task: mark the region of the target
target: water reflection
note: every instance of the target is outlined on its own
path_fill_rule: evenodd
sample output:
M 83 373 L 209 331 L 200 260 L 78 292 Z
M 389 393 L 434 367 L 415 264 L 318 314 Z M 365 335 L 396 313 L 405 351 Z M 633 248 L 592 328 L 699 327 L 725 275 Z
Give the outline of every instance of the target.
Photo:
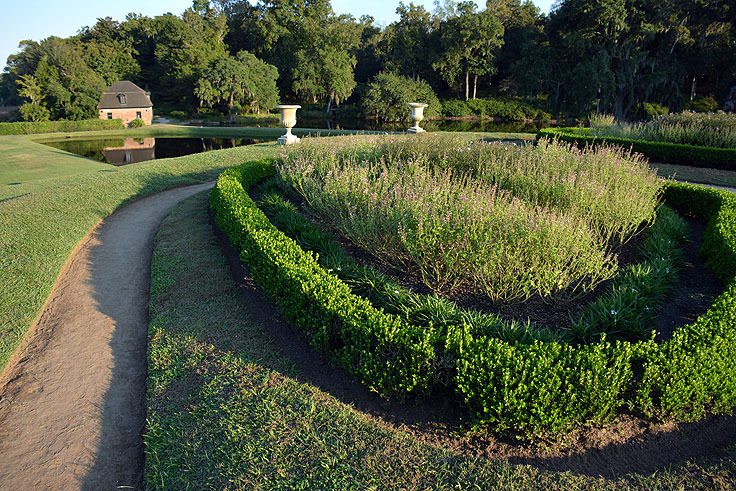
M 104 147 L 102 152 L 104 157 L 107 162 L 117 166 L 141 162 L 155 159 L 155 152 L 156 138 L 145 138 L 141 139 L 131 138 L 125 138 L 122 146 L 110 147 Z
M 66 140 L 44 143 L 50 146 L 75 154 L 111 164 L 117 166 L 126 165 L 156 159 L 178 157 L 191 154 L 264 142 L 267 140 L 246 138 L 182 138 L 174 137 L 156 138 L 141 138 L 94 139 L 86 140 Z
M 503 121 L 472 119 L 442 119 L 440 120 L 422 120 L 421 127 L 428 131 L 475 132 L 536 133 L 539 129 L 555 125 L 547 121 Z M 402 132 L 407 130 L 413 124 L 409 121 L 401 122 L 384 122 L 369 118 L 317 117 L 311 114 L 297 116 L 297 128 L 303 128 L 337 130 L 360 130 Z M 269 121 L 238 123 L 230 123 L 226 121 L 196 122 L 195 126 L 281 127 L 279 120 Z

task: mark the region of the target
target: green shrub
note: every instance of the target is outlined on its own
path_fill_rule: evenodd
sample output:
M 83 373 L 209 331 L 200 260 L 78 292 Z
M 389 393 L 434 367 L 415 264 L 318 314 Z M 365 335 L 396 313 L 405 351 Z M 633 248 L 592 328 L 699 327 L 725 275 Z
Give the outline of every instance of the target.
M 185 111 L 177 110 L 171 110 L 169 114 L 172 118 L 183 119 L 187 118 L 187 114 Z
M 665 115 L 669 114 L 669 108 L 653 102 L 644 102 L 639 105 L 639 111 L 641 116 L 645 119 L 651 119 L 656 117 Z
M 679 328 L 671 339 L 658 344 L 651 340 L 635 342 L 601 340 L 591 344 L 576 346 L 555 341 L 509 342 L 472 327 L 467 322 L 449 325 L 444 336 L 435 327 L 454 313 L 435 299 L 413 311 L 419 316 L 432 311 L 430 327 L 421 327 L 376 308 L 365 299 L 352 294 L 346 284 L 317 265 L 316 258 L 273 227 L 243 189 L 274 172 L 266 162 L 251 162 L 222 173 L 209 199 L 219 225 L 228 235 L 260 286 L 273 297 L 288 319 L 307 333 L 316 347 L 329 354 L 360 381 L 384 395 L 402 394 L 431 389 L 430 367 L 437 362 L 439 346 L 457 362 L 447 369 L 451 385 L 465 402 L 476 423 L 517 432 L 557 432 L 587 421 L 604 422 L 620 409 L 662 418 L 696 419 L 706 410 L 729 411 L 736 403 L 736 249 L 736 198 L 729 193 L 669 182 L 664 197 L 667 204 L 708 220 L 703 252 L 728 285 L 706 314 L 693 323 Z
M 508 120 L 530 120 L 545 121 L 551 118 L 550 114 L 529 104 L 516 100 L 505 98 L 482 98 L 464 101 L 456 99 L 446 100 L 442 102 L 442 115 L 448 117 L 467 117 L 494 118 Z
M 120 119 L 109 120 L 97 119 L 74 121 L 60 121 L 26 122 L 0 123 L 0 135 L 10 135 L 27 134 L 44 133 L 65 132 L 122 129 L 123 125 Z
M 241 258 L 250 268 L 252 275 L 263 289 L 274 298 L 286 317 L 308 335 L 316 348 L 334 357 L 342 367 L 371 388 L 382 393 L 404 394 L 428 388 L 428 364 L 433 355 L 432 332 L 412 326 L 395 317 L 388 317 L 370 305 L 368 301 L 352 294 L 347 286 L 318 266 L 314 256 L 305 252 L 292 240 L 286 237 L 274 227 L 252 201 L 245 190 L 259 180 L 273 173 L 273 169 L 267 162 L 256 162 L 225 171 L 220 177 L 209 199 L 218 224 L 228 235 L 233 245 L 241 251 Z
M 707 113 L 716 111 L 718 108 L 718 103 L 713 96 L 702 96 L 698 97 L 691 101 L 689 101 L 685 104 L 685 108 L 691 111 L 702 113 Z
M 28 122 L 44 122 L 49 121 L 51 115 L 49 109 L 39 104 L 25 103 L 18 109 L 23 119 Z
M 382 121 L 411 121 L 411 111 L 407 104 L 411 102 L 420 102 L 429 104 L 424 110 L 424 119 L 431 119 L 438 116 L 441 108 L 439 101 L 429 85 L 423 80 L 415 80 L 391 73 L 381 72 L 370 82 L 362 101 L 363 112 L 368 116 L 375 117 Z
M 664 298 L 674 284 L 682 251 L 679 245 L 685 235 L 687 226 L 683 219 L 666 207 L 659 207 L 656 222 L 646 231 L 638 252 L 645 258 L 642 262 L 627 266 L 598 299 L 588 306 L 569 331 L 553 331 L 515 322 L 505 322 L 496 315 L 462 309 L 449 300 L 434 295 L 428 296 L 412 292 L 369 266 L 358 264 L 351 259 L 328 232 L 322 230 L 305 218 L 293 203 L 282 197 L 280 193 L 289 193 L 288 187 L 279 179 L 272 179 L 259 188 L 261 195 L 257 203 L 274 225 L 306 250 L 317 253 L 320 265 L 343 280 L 353 292 L 366 298 L 375 306 L 426 328 L 431 325 L 442 332 L 438 338 L 444 343 L 449 326 L 467 324 L 473 332 L 482 332 L 491 337 L 528 344 L 535 340 L 546 341 L 567 339 L 576 342 L 596 342 L 605 334 L 608 338 L 643 339 L 650 335 L 652 321 L 663 305 Z M 437 348 L 437 357 L 446 361 L 451 358 Z M 434 380 L 445 379 L 444 373 L 434 373 Z M 442 367 L 443 363 L 432 364 Z
M 146 125 L 142 118 L 135 118 L 130 122 L 129 126 L 132 128 L 138 128 L 145 127 Z

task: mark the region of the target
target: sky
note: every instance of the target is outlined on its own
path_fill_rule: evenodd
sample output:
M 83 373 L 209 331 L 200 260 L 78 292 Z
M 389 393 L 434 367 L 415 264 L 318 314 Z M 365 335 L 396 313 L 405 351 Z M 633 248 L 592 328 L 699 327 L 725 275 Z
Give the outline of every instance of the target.
M 76 34 L 81 27 L 94 25 L 97 18 L 110 17 L 118 21 L 123 21 L 127 13 L 132 12 L 150 16 L 155 16 L 169 12 L 178 15 L 191 6 L 192 0 L 129 0 L 122 2 L 102 2 L 98 0 L 0 0 L 0 11 L 3 15 L 0 19 L 0 67 L 4 67 L 7 56 L 18 51 L 19 42 L 27 39 L 38 41 L 50 36 L 67 37 Z M 368 1 L 344 0 L 332 0 L 332 6 L 337 14 L 350 13 L 357 18 L 365 14 L 373 16 L 379 25 L 386 25 L 398 19 L 394 11 L 400 0 L 372 0 Z M 543 12 L 548 13 L 552 0 L 532 0 Z M 415 4 L 423 4 L 428 11 L 433 9 L 433 0 L 413 0 Z

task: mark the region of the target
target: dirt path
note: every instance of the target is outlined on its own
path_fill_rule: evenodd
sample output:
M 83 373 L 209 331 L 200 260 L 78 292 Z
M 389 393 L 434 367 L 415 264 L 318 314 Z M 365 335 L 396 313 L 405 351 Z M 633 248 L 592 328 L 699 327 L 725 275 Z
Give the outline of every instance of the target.
M 69 489 L 107 490 L 121 487 L 137 489 L 142 486 L 144 454 L 141 434 L 145 424 L 146 360 L 150 267 L 154 236 L 167 212 L 183 199 L 213 186 L 208 183 L 166 191 L 141 199 L 119 210 L 103 221 L 81 242 L 64 267 L 37 322 L 26 337 L 26 343 L 16 354 L 0 378 L 0 490 Z

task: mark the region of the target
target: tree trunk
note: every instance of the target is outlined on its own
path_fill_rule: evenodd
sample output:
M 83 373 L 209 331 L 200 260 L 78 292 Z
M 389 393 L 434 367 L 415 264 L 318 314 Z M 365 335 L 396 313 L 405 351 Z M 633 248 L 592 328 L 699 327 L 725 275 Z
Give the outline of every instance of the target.
M 465 100 L 467 101 L 469 98 L 469 72 L 466 68 L 465 75 Z
M 333 93 L 330 93 L 327 106 L 326 113 L 328 116 L 330 113 L 331 107 L 333 99 Z
M 690 97 L 690 101 L 693 101 L 696 95 L 696 77 L 697 76 L 693 75 L 691 84 Z
M 229 103 L 229 109 L 230 119 L 230 123 L 233 123 L 234 119 L 233 109 L 234 103 L 234 97 L 232 93 L 230 94 Z
M 474 76 L 474 81 L 473 96 L 473 100 L 477 99 L 476 98 L 477 88 L 478 75 L 476 73 Z

